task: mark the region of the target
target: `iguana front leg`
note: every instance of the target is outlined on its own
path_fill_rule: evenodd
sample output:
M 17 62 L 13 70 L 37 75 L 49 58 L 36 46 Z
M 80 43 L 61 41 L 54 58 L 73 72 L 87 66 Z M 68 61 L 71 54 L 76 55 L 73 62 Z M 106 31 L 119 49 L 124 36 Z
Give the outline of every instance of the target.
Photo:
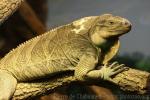
M 95 79 L 100 79 L 100 78 L 105 80 L 109 80 L 109 81 L 111 80 L 111 76 L 117 74 L 126 69 L 127 68 L 123 67 L 125 65 L 118 65 L 118 63 L 116 62 L 110 65 L 106 64 L 103 66 L 101 66 L 102 68 L 98 70 L 95 69 L 96 66 L 98 62 L 98 57 L 96 56 L 97 55 L 91 52 L 87 52 L 89 53 L 84 54 L 80 60 L 80 61 L 76 67 L 75 72 L 75 77 L 79 80 L 85 80 L 86 78 Z

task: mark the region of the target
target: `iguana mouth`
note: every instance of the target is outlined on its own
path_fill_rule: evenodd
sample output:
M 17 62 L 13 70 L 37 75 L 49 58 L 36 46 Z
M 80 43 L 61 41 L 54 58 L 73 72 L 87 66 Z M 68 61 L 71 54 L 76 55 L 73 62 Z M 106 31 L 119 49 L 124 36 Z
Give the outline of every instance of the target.
M 121 34 L 124 33 L 128 33 L 131 29 L 133 27 L 129 26 L 127 27 L 125 27 L 124 30 L 120 29 L 113 30 L 109 30 L 109 32 L 117 32 Z

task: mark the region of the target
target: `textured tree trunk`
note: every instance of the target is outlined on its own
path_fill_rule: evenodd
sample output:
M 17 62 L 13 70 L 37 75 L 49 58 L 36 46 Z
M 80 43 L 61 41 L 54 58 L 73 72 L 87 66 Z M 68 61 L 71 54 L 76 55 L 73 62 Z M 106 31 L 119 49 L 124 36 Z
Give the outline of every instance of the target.
M 143 93 L 149 92 L 150 86 L 150 73 L 147 72 L 134 69 L 131 69 L 131 68 L 127 71 L 125 71 L 117 75 L 113 78 L 113 84 L 114 82 L 117 86 L 118 84 L 120 88 L 125 91 L 127 90 L 128 91 L 136 92 L 140 94 L 145 94 Z
M 67 75 L 63 76 L 61 75 L 52 79 L 42 80 L 37 83 L 31 82 L 33 83 L 19 83 L 17 86 L 17 88 L 13 97 L 14 100 L 17 99 L 23 99 L 27 98 L 36 97 L 42 95 L 47 94 L 51 92 L 55 89 L 59 87 L 63 86 L 72 82 L 77 81 L 73 75 L 74 74 L 68 73 L 69 74 L 64 73 Z M 120 87 L 121 89 L 126 91 L 127 90 L 133 92 L 137 92 L 139 94 L 143 94 L 147 92 L 148 92 L 149 88 L 148 82 L 149 84 L 150 73 L 143 71 L 138 70 L 130 68 L 128 69 L 130 70 L 124 71 L 120 73 L 115 76 L 114 77 L 112 82 Z
M 29 99 L 36 97 L 38 97 L 42 95 L 49 94 L 49 93 L 54 91 L 54 89 L 55 89 L 62 86 L 66 85 L 72 82 L 76 81 L 75 76 L 74 78 L 72 74 L 67 74 L 69 75 L 61 76 L 63 75 L 56 77 L 58 78 L 54 77 L 53 78 L 53 79 L 48 80 L 48 79 L 46 80 L 42 80 L 38 82 L 34 83 L 35 82 L 27 83 L 20 83 L 18 84 L 15 92 L 13 98 L 13 100 L 14 100 L 18 99 L 16 100 L 31 98 Z
M 16 10 L 20 5 L 23 0 L 0 0 L 0 25 L 3 21 L 4 23 L 4 19 L 5 21 L 12 13 L 16 11 Z

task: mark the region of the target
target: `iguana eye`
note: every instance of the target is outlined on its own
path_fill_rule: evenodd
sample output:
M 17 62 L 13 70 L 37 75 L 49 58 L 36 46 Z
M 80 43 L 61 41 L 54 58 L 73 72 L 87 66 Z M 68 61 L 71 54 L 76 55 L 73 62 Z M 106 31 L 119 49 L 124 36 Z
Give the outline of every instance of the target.
M 111 21 L 110 20 L 109 24 L 112 25 L 115 23 Z

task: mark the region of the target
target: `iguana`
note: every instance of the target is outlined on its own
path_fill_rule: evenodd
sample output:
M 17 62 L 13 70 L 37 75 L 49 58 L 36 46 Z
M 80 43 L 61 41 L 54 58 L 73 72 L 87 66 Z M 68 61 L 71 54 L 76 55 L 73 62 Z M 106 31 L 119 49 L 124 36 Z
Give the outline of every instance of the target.
M 131 23 L 126 19 L 118 16 L 114 16 L 110 14 L 102 14 L 104 15 L 96 16 L 84 17 L 69 24 L 61 26 L 34 38 L 20 45 L 16 48 L 10 51 L 0 62 L 0 100 L 6 100 L 10 99 L 15 91 L 16 85 L 21 82 L 29 82 L 33 80 L 35 81 L 47 77 L 47 78 L 51 77 L 55 77 L 61 73 L 69 71 L 74 71 L 74 75 L 77 80 L 81 81 L 93 79 L 98 79 L 111 80 L 111 76 L 120 72 L 126 69 L 123 64 L 119 65 L 116 62 L 109 65 L 108 62 L 116 53 L 115 51 L 109 59 L 105 59 L 105 55 L 116 42 L 120 36 L 130 31 L 131 27 Z M 99 66 L 101 66 L 101 69 L 95 69 Z

